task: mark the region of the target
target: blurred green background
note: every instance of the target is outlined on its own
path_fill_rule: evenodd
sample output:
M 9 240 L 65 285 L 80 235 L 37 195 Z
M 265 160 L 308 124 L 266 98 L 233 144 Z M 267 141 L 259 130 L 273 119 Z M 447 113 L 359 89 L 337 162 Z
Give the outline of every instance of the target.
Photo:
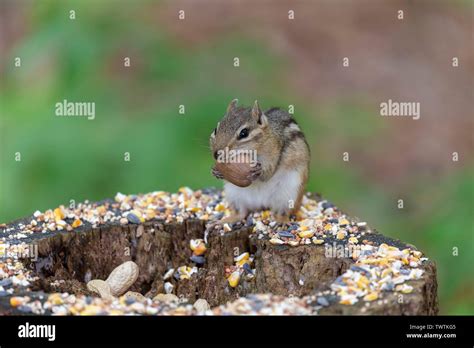
M 97 200 L 113 196 L 116 192 L 135 193 L 157 190 L 176 191 L 181 185 L 196 188 L 222 185 L 209 174 L 212 160 L 208 150 L 208 138 L 231 98 L 249 106 L 256 98 L 264 108 L 294 105 L 296 117 L 306 134 L 312 151 L 311 175 L 308 190 L 319 192 L 349 213 L 360 217 L 382 232 L 415 245 L 437 262 L 441 314 L 474 314 L 473 235 L 473 97 L 472 2 L 402 1 L 383 2 L 313 1 L 169 1 L 1 1 L 1 84 L 0 223 L 76 200 Z M 379 103 L 388 99 L 421 102 L 421 120 L 380 117 Z M 55 103 L 64 101 L 95 102 L 96 118 L 55 116 Z M 350 67 L 342 67 L 342 57 L 349 57 Z M 404 20 L 397 19 L 397 10 L 404 9 Z M 178 20 L 178 10 L 185 10 L 185 20 Z M 459 57 L 460 66 L 452 67 L 453 56 Z M 452 152 L 458 152 L 460 161 L 452 162 Z M 295 20 L 288 20 L 288 10 L 295 11 Z M 397 199 L 404 199 L 404 209 L 397 208 Z M 14 67 L 15 57 L 21 57 L 21 67 Z M 130 57 L 131 67 L 124 67 L 124 57 Z M 185 105 L 185 115 L 177 112 L 180 104 Z M 124 162 L 124 152 L 129 152 L 132 160 Z M 234 67 L 234 57 L 240 58 L 240 67 Z M 343 153 L 348 151 L 350 160 L 343 162 Z M 71 20 L 69 11 L 74 9 L 76 18 Z M 15 161 L 16 152 L 21 153 L 21 161 Z

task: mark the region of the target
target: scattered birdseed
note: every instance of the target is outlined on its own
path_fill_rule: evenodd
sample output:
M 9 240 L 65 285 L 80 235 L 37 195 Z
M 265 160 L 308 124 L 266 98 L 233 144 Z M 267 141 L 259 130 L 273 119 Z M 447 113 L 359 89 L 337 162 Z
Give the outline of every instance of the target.
M 420 254 L 415 253 L 414 250 L 408 249 L 401 250 L 395 247 L 382 243 L 379 247 L 368 245 L 363 246 L 363 251 L 353 266 L 340 277 L 341 281 L 332 283 L 331 287 L 341 298 L 340 303 L 347 304 L 354 304 L 361 296 L 366 301 L 373 301 L 379 298 L 381 291 L 392 291 L 394 287 L 393 284 L 404 284 L 396 286 L 395 291 L 399 291 L 403 293 L 408 293 L 412 291 L 413 287 L 405 283 L 406 281 L 420 279 L 424 271 L 418 268 L 412 269 L 405 267 L 417 267 L 421 265 Z
M 198 271 L 197 267 L 182 266 L 178 268 L 176 273 L 175 274 L 176 278 L 178 278 L 178 280 L 191 279 L 191 277 L 192 275 L 197 273 Z
M 255 276 L 255 269 L 250 268 L 253 262 L 254 258 L 249 252 L 245 252 L 233 258 L 236 265 L 225 268 L 225 275 L 230 286 L 233 288 L 237 287 L 240 281 L 243 274 L 246 276 L 246 280 L 251 281 Z
M 310 305 L 310 300 L 307 298 L 287 297 L 268 294 L 251 294 L 228 303 L 212 309 L 213 315 L 313 315 L 317 313 L 314 307 Z
M 50 293 L 44 302 L 25 296 L 16 296 L 18 289 L 29 290 L 30 284 L 38 279 L 31 270 L 26 269 L 19 256 L 29 252 L 29 246 L 18 242 L 32 234 L 64 230 L 73 231 L 84 229 L 84 225 L 96 227 L 106 224 L 140 224 L 146 221 L 157 220 L 167 223 L 174 222 L 181 223 L 188 219 L 197 219 L 212 223 L 230 215 L 229 205 L 218 191 L 200 190 L 196 191 L 183 187 L 176 193 L 157 191 L 142 195 L 126 195 L 118 192 L 114 199 L 99 203 L 82 202 L 73 208 L 61 206 L 41 212 L 35 210 L 29 222 L 9 225 L 0 224 L 0 256 L 8 256 L 0 259 L 0 296 L 16 295 L 9 300 L 11 305 L 25 313 L 43 314 L 47 312 L 57 315 L 138 314 L 159 315 L 197 314 L 196 309 L 185 301 L 172 301 L 168 303 L 131 295 L 108 299 L 64 293 Z M 272 212 L 266 211 L 249 214 L 244 225 L 251 227 L 258 240 L 264 240 L 276 246 L 283 245 L 296 248 L 306 245 L 316 247 L 336 240 L 346 247 L 350 245 L 357 247 L 360 253 L 353 253 L 354 264 L 331 284 L 329 292 L 317 297 L 307 296 L 300 298 L 269 295 L 248 295 L 230 303 L 206 311 L 206 314 L 255 314 L 260 315 L 283 314 L 314 314 L 318 311 L 312 303 L 316 303 L 321 308 L 335 301 L 345 305 L 352 305 L 358 302 L 387 301 L 383 298 L 387 292 L 410 294 L 415 290 L 408 282 L 422 278 L 425 271 L 420 267 L 428 260 L 419 251 L 408 248 L 402 249 L 384 244 L 378 245 L 368 236 L 372 233 L 365 222 L 355 222 L 328 201 L 317 201 L 304 196 L 299 216 L 286 224 L 278 224 Z M 248 253 L 242 253 L 234 258 L 235 264 L 226 268 L 225 273 L 230 287 L 236 287 L 244 281 L 250 281 L 255 278 L 255 271 L 252 267 L 253 256 Z M 199 272 L 196 267 L 185 265 L 175 269 L 171 268 L 163 275 L 165 296 L 173 296 L 174 286 L 172 282 L 188 279 Z M 207 232 L 203 239 L 190 240 L 190 260 L 200 266 L 205 259 Z M 219 227 L 224 232 L 233 230 L 229 223 Z M 144 233 L 143 228 L 137 227 L 137 238 Z M 7 245 L 8 241 L 14 241 L 15 245 Z

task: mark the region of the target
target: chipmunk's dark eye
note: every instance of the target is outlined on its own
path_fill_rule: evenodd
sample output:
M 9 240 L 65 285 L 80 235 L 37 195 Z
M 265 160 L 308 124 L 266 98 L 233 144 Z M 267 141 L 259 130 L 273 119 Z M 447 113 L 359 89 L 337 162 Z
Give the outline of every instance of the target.
M 249 133 L 248 129 L 246 128 L 245 128 L 241 130 L 239 134 L 238 139 L 242 139 L 248 137 Z

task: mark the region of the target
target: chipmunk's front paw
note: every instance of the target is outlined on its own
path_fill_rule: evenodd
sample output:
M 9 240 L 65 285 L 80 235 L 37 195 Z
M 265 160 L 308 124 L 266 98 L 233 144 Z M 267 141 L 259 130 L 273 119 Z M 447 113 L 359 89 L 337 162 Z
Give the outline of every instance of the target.
M 262 166 L 260 162 L 257 162 L 255 166 L 251 169 L 247 177 L 249 180 L 253 181 L 260 177 L 262 173 Z
M 276 214 L 275 220 L 279 223 L 282 224 L 286 224 L 290 222 L 290 217 L 286 214 Z
M 245 219 L 247 214 L 242 212 L 232 211 L 230 215 L 225 217 L 220 220 L 210 222 L 206 225 L 206 229 L 211 230 L 218 226 L 222 226 L 221 227 L 225 224 L 232 224 L 236 223 Z
M 214 167 L 213 167 L 211 171 L 212 175 L 218 179 L 223 179 L 224 177 L 221 172 Z

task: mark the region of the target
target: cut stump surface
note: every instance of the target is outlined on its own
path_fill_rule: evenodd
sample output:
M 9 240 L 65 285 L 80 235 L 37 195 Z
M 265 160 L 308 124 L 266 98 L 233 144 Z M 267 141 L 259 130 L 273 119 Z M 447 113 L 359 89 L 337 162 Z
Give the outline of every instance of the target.
M 212 308 L 205 313 L 217 315 L 226 314 L 431 315 L 438 314 L 436 269 L 435 264 L 412 246 L 385 236 L 369 228 L 365 223 L 344 214 L 328 201 L 314 194 L 305 198 L 301 216 L 287 225 L 276 224 L 268 211 L 253 214 L 244 222 L 212 228 L 206 227 L 229 212 L 220 191 L 182 189 L 177 193 L 154 192 L 144 195 L 117 195 L 115 199 L 94 203 L 85 202 L 72 209 L 63 206 L 0 226 L 0 234 L 6 255 L 0 266 L 0 314 L 122 314 L 126 313 L 149 314 L 198 314 L 192 305 L 197 299 L 205 299 Z M 143 301 L 118 298 L 115 306 L 87 290 L 86 283 L 92 279 L 106 279 L 114 268 L 130 259 L 139 266 L 139 277 L 129 290 L 141 293 L 146 297 Z M 174 293 L 180 300 L 173 302 L 152 301 L 153 296 L 166 292 Z M 205 243 L 205 252 L 198 256 L 190 247 L 191 241 L 200 239 Z M 31 257 L 25 258 L 25 249 Z

